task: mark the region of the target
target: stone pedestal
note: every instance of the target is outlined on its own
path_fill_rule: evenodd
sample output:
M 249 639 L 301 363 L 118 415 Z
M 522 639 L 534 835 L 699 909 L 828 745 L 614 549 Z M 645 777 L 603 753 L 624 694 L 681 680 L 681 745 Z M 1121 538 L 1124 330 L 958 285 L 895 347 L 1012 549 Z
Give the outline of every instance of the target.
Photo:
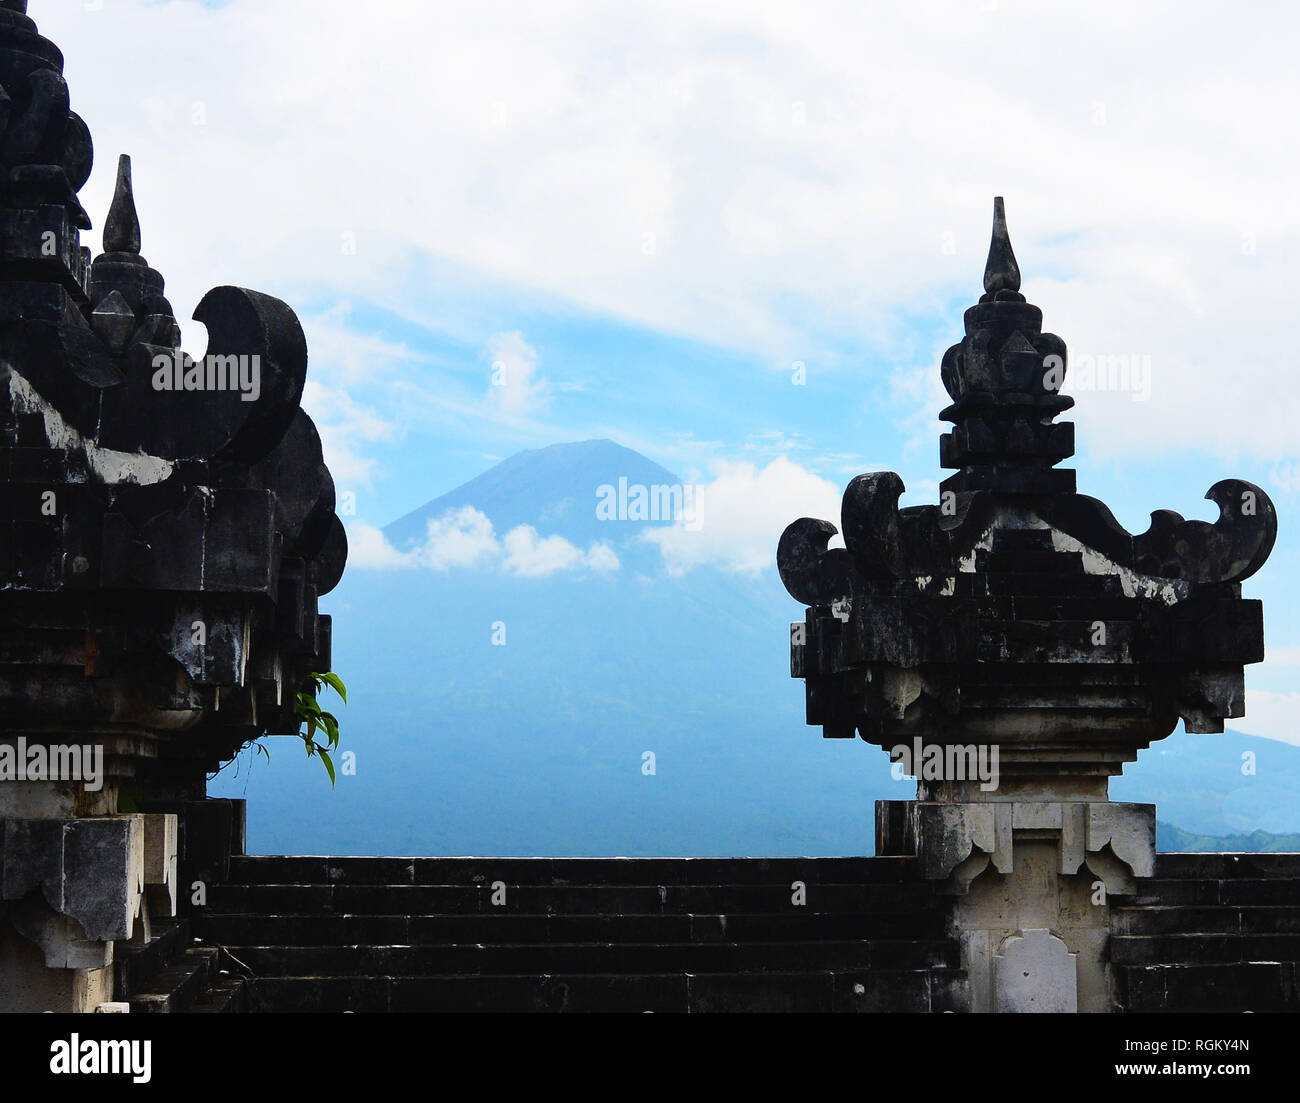
M 954 897 L 950 932 L 962 946 L 962 965 L 968 976 L 971 1011 L 1055 1011 L 1108 1012 L 1112 1006 L 1106 947 L 1110 926 L 1110 897 L 1132 895 L 1136 878 L 1153 875 L 1155 856 L 1155 806 L 1101 801 L 1009 800 L 968 803 L 881 801 L 876 806 L 877 854 L 916 856 L 923 876 Z
M 151 917 L 175 917 L 177 910 L 177 818 L 173 815 L 122 815 L 73 819 L 60 816 L 57 802 L 49 809 L 57 814 L 41 819 L 5 818 L 5 809 L 0 806 L 0 1011 L 90 1012 L 113 998 L 112 969 L 116 944 L 147 941 Z M 32 812 L 31 799 L 23 800 L 24 810 Z

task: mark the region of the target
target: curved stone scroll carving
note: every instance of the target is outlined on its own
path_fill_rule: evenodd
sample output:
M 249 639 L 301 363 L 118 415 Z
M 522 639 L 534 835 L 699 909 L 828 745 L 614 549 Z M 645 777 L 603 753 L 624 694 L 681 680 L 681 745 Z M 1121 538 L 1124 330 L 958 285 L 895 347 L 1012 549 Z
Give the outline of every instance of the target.
M 1253 483 L 1237 479 L 1226 479 L 1214 484 L 1204 497 L 1220 506 L 1220 517 L 1213 523 L 1186 519 L 1170 510 L 1153 511 L 1150 529 L 1139 535 L 1130 535 L 1102 502 L 1087 496 L 1073 495 L 1046 501 L 1040 511 L 1043 519 L 1119 564 L 1145 574 L 1203 584 L 1232 583 L 1244 580 L 1260 569 L 1271 554 L 1277 535 L 1277 511 L 1266 492 Z
M 208 350 L 199 362 L 181 351 L 141 342 L 129 349 L 126 384 L 104 395 L 97 437 L 100 446 L 124 451 L 139 450 L 169 459 L 194 458 L 253 463 L 267 455 L 285 435 L 296 416 L 307 372 L 306 340 L 294 311 L 279 299 L 251 290 L 223 285 L 207 293 L 193 316 L 209 329 Z M 206 380 L 202 389 L 185 389 L 186 378 Z M 207 376 L 223 376 L 223 387 L 207 387 Z M 243 373 L 244 384 L 228 385 L 233 372 Z
M 782 534 L 778 545 L 777 560 L 782 580 L 788 592 L 803 604 L 810 606 L 827 605 L 852 594 L 856 572 L 852 557 L 846 549 L 828 549 L 828 541 L 839 532 L 835 525 L 827 521 L 804 517 L 792 522 Z
M 828 542 L 839 530 L 830 522 L 803 517 L 786 528 L 778 546 L 777 560 L 783 582 L 790 594 L 808 605 L 824 605 L 865 590 L 871 582 L 954 574 L 959 561 L 993 520 L 990 496 L 979 492 L 954 495 L 951 515 L 936 506 L 898 507 L 898 499 L 907 488 L 895 472 L 874 472 L 855 476 L 843 493 L 841 516 L 846 549 L 829 549 Z

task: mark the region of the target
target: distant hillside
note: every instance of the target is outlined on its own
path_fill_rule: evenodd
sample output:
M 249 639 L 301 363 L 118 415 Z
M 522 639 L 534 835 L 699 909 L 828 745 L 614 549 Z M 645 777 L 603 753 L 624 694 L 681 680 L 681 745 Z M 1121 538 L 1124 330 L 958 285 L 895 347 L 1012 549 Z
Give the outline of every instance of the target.
M 1224 836 L 1200 835 L 1185 831 L 1172 825 L 1157 821 L 1157 850 L 1165 852 L 1235 852 L 1254 853 L 1277 852 L 1300 852 L 1300 833 L 1276 834 L 1263 831 L 1256 831 L 1246 834 Z
M 648 523 L 599 521 L 594 507 L 601 484 L 673 484 L 676 476 L 641 456 L 606 440 L 524 452 L 386 528 L 390 542 L 407 548 L 423 539 L 428 521 L 469 505 L 489 516 L 499 536 L 520 523 L 584 547 L 595 541 L 610 544 L 622 564 L 616 572 L 564 571 L 539 579 L 509 574 L 496 567 L 348 571 L 325 605 L 334 616 L 334 667 L 348 681 L 350 705 L 340 711 L 345 746 L 357 750 L 357 775 L 341 777 L 333 793 L 286 740 L 271 740 L 271 763 L 246 759 L 209 788 L 214 795 L 250 796 L 249 842 L 253 851 L 355 854 L 724 855 L 862 854 L 872 851 L 875 798 L 912 795 L 915 786 L 891 780 L 887 756 L 860 743 L 824 740 L 804 723 L 804 689 L 789 675 L 789 622 L 800 610 L 784 591 L 775 570 L 753 577 L 703 567 L 676 578 L 664 573 L 658 550 L 643 540 Z M 505 630 L 505 646 L 493 645 L 496 624 Z
M 1138 762 L 1125 768 L 1124 776 L 1111 780 L 1110 795 L 1114 800 L 1156 803 L 1162 820 L 1198 835 L 1229 836 L 1242 835 L 1259 830 L 1282 835 L 1300 832 L 1300 747 L 1229 730 L 1221 734 L 1193 735 L 1180 730 L 1139 754 Z M 1248 724 L 1249 716 L 1238 722 Z
M 387 527 L 389 541 L 406 549 L 424 540 L 428 522 L 468 505 L 490 517 L 498 537 L 524 523 L 579 546 L 606 543 L 620 558 L 618 571 L 564 570 L 540 578 L 509 574 L 498 563 L 448 569 L 351 569 L 323 605 L 334 619 L 334 667 L 348 682 L 350 705 L 340 709 L 344 748 L 356 752 L 356 775 L 341 775 L 336 791 L 289 740 L 270 740 L 271 763 L 248 758 L 209 787 L 213 795 L 250 796 L 249 847 L 261 853 L 580 855 L 854 855 L 874 852 L 874 800 L 915 796 L 914 784 L 892 780 L 887 755 L 859 740 L 826 740 L 805 724 L 804 686 L 789 676 L 788 625 L 802 610 L 783 590 L 775 568 L 753 576 L 700 567 L 676 578 L 665 573 L 657 549 L 643 539 L 649 523 L 600 521 L 594 505 L 601 484 L 674 484 L 675 475 L 611 441 L 588 441 L 520 453 Z M 1162 821 L 1199 836 L 1300 832 L 1300 748 L 1230 732 L 1216 737 L 1176 734 L 1147 751 L 1110 787 L 1114 799 L 1157 803 Z M 643 772 L 647 751 L 654 755 L 655 771 Z

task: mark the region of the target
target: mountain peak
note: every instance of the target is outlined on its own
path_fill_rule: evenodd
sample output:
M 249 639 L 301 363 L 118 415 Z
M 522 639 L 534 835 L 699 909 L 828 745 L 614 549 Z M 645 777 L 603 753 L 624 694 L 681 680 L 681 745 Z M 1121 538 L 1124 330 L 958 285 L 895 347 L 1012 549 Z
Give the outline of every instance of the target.
M 532 525 L 542 536 L 558 535 L 580 545 L 620 539 L 628 526 L 599 521 L 595 513 L 599 487 L 606 485 L 617 486 L 622 478 L 630 485 L 672 485 L 681 481 L 675 475 L 638 453 L 607 438 L 563 443 L 516 453 L 460 487 L 434 499 L 384 528 L 388 540 L 400 550 L 407 550 L 424 540 L 429 522 L 468 505 L 487 515 L 499 534 L 521 525 Z

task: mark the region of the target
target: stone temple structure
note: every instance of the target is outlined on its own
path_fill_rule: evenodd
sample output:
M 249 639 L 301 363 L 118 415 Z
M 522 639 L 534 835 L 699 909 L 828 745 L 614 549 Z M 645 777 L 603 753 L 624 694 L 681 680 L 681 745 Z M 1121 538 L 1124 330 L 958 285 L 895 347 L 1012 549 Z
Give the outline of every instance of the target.
M 292 309 L 273 297 L 229 286 L 209 292 L 194 314 L 209 333 L 205 356 L 187 356 L 161 274 L 146 262 L 129 161 L 123 157 L 98 256 L 81 243 L 92 222 L 76 196 L 92 168 L 91 135 L 71 108 L 59 50 L 39 34 L 23 0 L 0 0 L 0 1011 L 238 1012 L 243 1011 L 1019 1011 L 1268 1010 L 1300 1008 L 1300 855 L 1155 855 L 1153 807 L 1109 802 L 1107 779 L 1177 725 L 1209 733 L 1243 712 L 1243 666 L 1263 658 L 1261 608 L 1240 587 L 1267 559 L 1277 527 L 1272 503 L 1251 483 L 1220 481 L 1208 492 L 1222 513 L 1214 525 L 1157 512 L 1147 533 L 1130 535 L 1058 465 L 1073 453 L 1064 345 L 1024 299 L 999 200 L 983 294 L 941 367 L 952 400 L 940 460 L 953 471 L 936 506 L 898 509 L 901 481 L 887 472 L 858 477 L 845 492 L 839 549 L 828 521 L 795 520 L 777 551 L 783 580 L 808 612 L 792 632 L 792 673 L 806 681 L 809 724 L 897 752 L 918 780 L 918 799 L 880 804 L 874 856 L 824 859 L 577 859 L 256 857 L 243 853 L 244 802 L 208 799 L 204 778 L 253 738 L 298 729 L 292 702 L 308 674 L 330 670 L 330 622 L 317 608 L 343 572 L 347 545 L 315 427 L 300 407 L 308 350 Z
M 805 517 L 782 536 L 777 562 L 789 592 L 810 608 L 792 639 L 792 670 L 806 682 L 808 720 L 830 738 L 859 736 L 886 749 L 903 747 L 918 784 L 918 799 L 877 805 L 877 852 L 915 855 L 923 878 L 951 894 L 974 1010 L 1029 1010 L 1041 999 L 1058 1009 L 1105 1010 L 1111 997 L 1107 963 L 1110 897 L 1128 897 L 1155 868 L 1155 807 L 1109 802 L 1108 779 L 1183 721 L 1188 732 L 1222 732 L 1225 719 L 1244 715 L 1244 665 L 1263 660 L 1262 604 L 1241 597 L 1241 582 L 1262 567 L 1274 544 L 1277 522 L 1272 502 L 1258 486 L 1238 480 L 1218 481 L 1206 494 L 1221 510 L 1215 525 L 1159 510 L 1145 534 L 1129 535 L 1101 502 L 1076 492 L 1075 472 L 1057 466 L 1074 452 L 1073 424 L 1056 421 L 1074 402 L 1060 391 L 1068 378 L 1066 344 L 1042 328 L 1042 313 L 1020 293 L 1021 279 L 998 198 L 982 296 L 965 314 L 965 337 L 942 357 L 942 380 L 953 401 L 939 416 L 954 426 L 940 441 L 941 465 L 952 470 L 937 505 L 898 509 L 903 482 L 891 471 L 861 475 L 849 484 L 842 501 L 843 548 L 827 548 L 836 526 Z M 1022 972 L 1015 960 L 1045 971 L 1042 989 L 998 979 Z M 978 775 L 979 756 L 997 769 L 989 784 Z
M 40 35 L 21 1 L 0 3 L 0 764 L 20 762 L 0 779 L 0 1007 L 93 1007 L 110 999 L 114 946 L 148 943 L 152 921 L 176 916 L 178 847 L 187 848 L 189 872 L 210 877 L 202 847 L 215 841 L 219 862 L 242 827 L 238 809 L 205 799 L 205 777 L 252 737 L 299 728 L 291 706 L 305 674 L 330 668 L 330 622 L 317 614 L 317 598 L 338 583 L 346 557 L 346 542 L 316 429 L 299 405 L 307 366 L 306 342 L 293 310 L 271 296 L 230 286 L 208 292 L 194 315 L 208 330 L 208 353 L 198 363 L 180 351 L 180 331 L 160 275 L 144 257 L 128 159 L 123 157 L 98 256 L 80 241 L 92 222 L 76 197 L 92 168 L 91 134 L 70 105 L 59 49 Z M 92 784 L 67 782 L 76 749 L 94 746 L 103 766 Z

